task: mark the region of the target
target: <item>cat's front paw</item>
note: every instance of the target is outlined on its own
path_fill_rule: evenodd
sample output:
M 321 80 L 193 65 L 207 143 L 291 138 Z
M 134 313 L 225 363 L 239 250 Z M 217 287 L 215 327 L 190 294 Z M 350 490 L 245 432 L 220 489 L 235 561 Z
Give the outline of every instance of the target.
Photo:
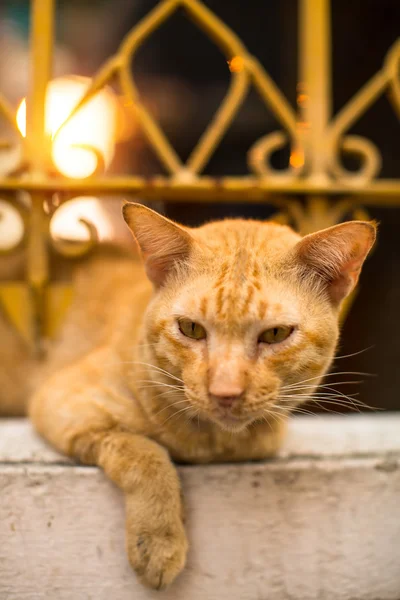
M 142 583 L 157 590 L 163 589 L 170 585 L 185 565 L 188 545 L 184 528 L 180 518 L 176 524 L 164 527 L 160 530 L 154 529 L 151 522 L 146 530 L 135 532 L 135 527 L 127 529 L 127 549 L 130 562 Z

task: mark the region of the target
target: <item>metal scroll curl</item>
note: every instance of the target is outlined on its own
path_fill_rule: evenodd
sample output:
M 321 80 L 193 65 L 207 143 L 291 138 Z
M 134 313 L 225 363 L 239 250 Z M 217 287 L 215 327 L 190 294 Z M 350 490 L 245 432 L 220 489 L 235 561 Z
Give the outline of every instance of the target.
M 21 247 L 25 241 L 27 228 L 27 212 L 19 202 L 16 202 L 14 196 L 8 197 L 3 194 L 0 198 L 0 254 L 9 254 Z
M 82 216 L 78 213 L 85 215 L 85 210 L 79 210 L 79 202 L 84 198 L 73 198 L 65 202 L 56 210 L 52 214 L 49 225 L 49 236 L 50 242 L 53 248 L 58 254 L 67 258 L 79 258 L 89 253 L 98 244 L 99 238 L 98 230 L 95 224 L 86 216 Z M 70 234 L 74 231 L 74 235 Z
M 382 69 L 375 74 L 337 115 L 332 122 L 328 130 L 329 160 L 331 173 L 339 180 L 359 186 L 363 186 L 377 176 L 380 170 L 382 161 L 381 155 L 377 147 L 369 140 L 360 136 L 344 135 L 348 130 L 385 91 L 389 91 L 389 97 L 395 110 L 400 118 L 400 37 L 393 45 L 388 52 Z M 354 172 L 345 169 L 341 163 L 340 158 L 341 152 L 355 154 L 360 160 L 360 168 Z
M 251 170 L 265 179 L 272 182 L 287 183 L 294 179 L 298 178 L 304 170 L 304 161 L 301 166 L 297 167 L 290 165 L 287 169 L 278 170 L 272 167 L 270 163 L 270 159 L 275 152 L 284 148 L 289 142 L 288 136 L 282 132 L 274 132 L 263 137 L 256 142 L 248 152 L 248 163 Z
M 132 104 L 137 120 L 163 165 L 170 174 L 176 183 L 196 180 L 216 150 L 246 97 L 251 85 L 255 87 L 263 102 L 273 113 L 284 129 L 292 147 L 299 147 L 301 142 L 297 134 L 295 112 L 256 58 L 251 55 L 238 37 L 220 19 L 198 0 L 166 0 L 158 5 L 134 27 L 122 42 L 117 53 L 107 61 L 93 78 L 85 93 L 62 127 L 97 93 L 113 79 L 117 79 L 124 95 Z M 138 49 L 159 26 L 167 20 L 181 7 L 190 19 L 220 48 L 228 63 L 232 78 L 226 95 L 213 118 L 194 148 L 186 163 L 182 161 L 158 124 L 141 101 L 140 94 L 131 71 L 131 64 Z M 282 146 L 284 133 L 277 132 L 270 140 L 257 148 L 255 161 L 250 160 L 250 166 L 260 173 L 258 157 L 261 151 L 266 165 L 262 170 L 263 178 L 282 177 L 293 179 L 300 175 L 301 170 L 290 169 L 284 174 L 268 165 L 267 154 Z

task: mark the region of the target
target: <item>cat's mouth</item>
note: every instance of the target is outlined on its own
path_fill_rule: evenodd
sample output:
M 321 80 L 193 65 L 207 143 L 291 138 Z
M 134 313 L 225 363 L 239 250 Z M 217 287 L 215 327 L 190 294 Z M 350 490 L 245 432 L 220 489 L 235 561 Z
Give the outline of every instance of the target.
M 186 397 L 189 404 L 193 405 L 199 420 L 205 422 L 212 423 L 216 425 L 224 431 L 239 432 L 255 422 L 263 419 L 264 411 L 262 408 L 258 410 L 250 411 L 243 410 L 243 407 L 237 404 L 231 407 L 225 407 L 221 406 L 216 403 L 212 403 L 205 405 L 197 400 L 194 394 L 186 389 Z
M 224 412 L 217 411 L 219 413 L 212 412 L 210 415 L 210 419 L 219 426 L 222 430 L 234 432 L 238 432 L 246 428 L 246 427 L 257 419 L 257 416 L 241 416 L 235 415 L 228 411 Z

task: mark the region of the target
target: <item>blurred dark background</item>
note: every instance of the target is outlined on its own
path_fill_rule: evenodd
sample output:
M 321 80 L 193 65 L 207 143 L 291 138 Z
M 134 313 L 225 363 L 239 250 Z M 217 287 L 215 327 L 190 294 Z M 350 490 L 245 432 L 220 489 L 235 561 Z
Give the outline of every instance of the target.
M 148 107 L 157 117 L 176 150 L 183 158 L 187 157 L 224 96 L 229 82 L 229 68 L 223 55 L 182 13 L 178 13 L 151 36 L 138 53 L 133 66 L 136 80 Z M 345 323 L 339 355 L 364 352 L 337 362 L 338 371 L 360 371 L 372 374 L 358 389 L 361 399 L 372 406 L 400 410 L 400 242 L 400 203 L 398 208 L 368 207 L 371 216 L 380 222 L 379 245 L 364 269 L 359 294 Z M 332 33 L 333 113 L 337 112 L 382 65 L 386 52 L 400 34 L 400 2 L 396 0 L 335 0 L 332 4 Z M 157 4 L 156 0 L 66 0 L 57 4 L 57 33 L 56 74 L 71 73 L 90 76 L 117 49 L 122 37 L 150 10 Z M 252 53 L 256 55 L 291 104 L 296 105 L 298 46 L 297 31 L 298 9 L 297 0 L 204 0 L 205 4 L 233 29 Z M 204 172 L 215 175 L 239 175 L 247 173 L 246 152 L 259 137 L 280 127 L 253 91 Z M 0 7 L 0 87 L 16 103 L 26 92 L 27 70 L 27 35 L 29 23 L 29 1 L 3 1 Z M 383 96 L 355 125 L 351 132 L 371 139 L 381 151 L 383 162 L 381 177 L 400 178 L 400 130 L 398 120 L 387 98 Z M 253 205 L 244 200 L 241 204 L 168 203 L 165 207 L 166 215 L 191 225 L 226 216 L 269 217 L 274 211 L 269 205 Z M 148 175 L 162 172 L 162 167 L 147 146 L 139 131 L 135 130 L 132 140 L 120 144 L 113 166 L 114 171 L 137 172 Z M 288 156 L 283 152 L 275 157 L 275 167 L 283 167 Z M 354 389 L 344 386 L 342 390 L 350 394 Z

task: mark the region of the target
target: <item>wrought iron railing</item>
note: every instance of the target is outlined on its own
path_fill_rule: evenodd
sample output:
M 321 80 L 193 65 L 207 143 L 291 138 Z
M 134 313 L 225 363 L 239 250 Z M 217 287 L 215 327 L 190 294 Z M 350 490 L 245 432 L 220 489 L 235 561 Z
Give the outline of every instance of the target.
M 383 93 L 388 92 L 395 111 L 400 115 L 400 39 L 389 49 L 381 68 L 335 116 L 331 114 L 331 73 L 330 0 L 300 0 L 299 37 L 299 77 L 298 108 L 294 109 L 257 60 L 230 29 L 199 0 L 162 0 L 123 40 L 116 54 L 109 59 L 93 77 L 84 95 L 70 116 L 75 114 L 97 93 L 112 81 L 117 80 L 125 97 L 130 100 L 137 122 L 169 175 L 147 178 L 139 176 L 111 176 L 103 172 L 100 158 L 97 172 L 85 179 L 68 179 L 58 174 L 52 163 L 50 139 L 45 129 L 45 101 L 47 87 L 52 75 L 53 32 L 55 0 L 31 0 L 31 87 L 27 101 L 27 137 L 22 137 L 16 125 L 14 108 L 0 95 L 0 113 L 15 129 L 21 148 L 21 161 L 13 171 L 0 178 L 0 196 L 20 212 L 25 225 L 26 277 L 25 282 L 9 281 L 0 283 L 0 300 L 8 317 L 32 345 L 38 347 L 42 338 L 54 331 L 55 313 L 59 317 L 71 294 L 69 286 L 61 286 L 53 281 L 49 266 L 49 220 L 45 207 L 55 193 L 64 193 L 63 200 L 87 194 L 119 196 L 137 194 L 143 199 L 156 200 L 243 201 L 270 202 L 279 207 L 281 220 L 288 214 L 302 232 L 337 223 L 345 214 L 366 215 L 360 205 L 377 204 L 400 205 L 400 179 L 378 179 L 381 163 L 381 153 L 371 141 L 362 137 L 348 134 L 349 129 Z M 182 161 L 157 123 L 142 102 L 132 73 L 131 60 L 142 43 L 178 9 L 182 9 L 219 48 L 226 58 L 231 74 L 231 82 L 225 98 L 186 162 Z M 281 129 L 260 138 L 248 153 L 249 176 L 209 178 L 201 173 L 217 148 L 252 86 L 280 124 Z M 286 145 L 290 147 L 290 159 L 286 169 L 278 170 L 270 166 L 271 155 Z M 341 160 L 343 152 L 355 154 L 359 159 L 359 169 L 355 172 L 346 170 Z M 23 210 L 16 200 L 21 191 L 30 196 L 28 208 Z M 10 151 L 11 142 L 5 141 L 0 146 L 4 152 Z M 304 206 L 295 198 L 301 193 L 308 199 Z

